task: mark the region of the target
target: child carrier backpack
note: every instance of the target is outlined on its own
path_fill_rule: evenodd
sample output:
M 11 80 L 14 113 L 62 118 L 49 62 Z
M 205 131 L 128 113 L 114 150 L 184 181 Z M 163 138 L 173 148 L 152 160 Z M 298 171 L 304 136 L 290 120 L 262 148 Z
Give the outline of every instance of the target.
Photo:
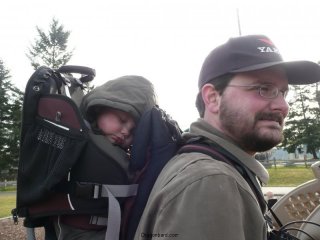
M 17 182 L 17 198 L 16 207 L 13 211 L 13 215 L 25 218 L 24 225 L 28 227 L 44 226 L 48 221 L 48 217 L 63 214 L 87 214 L 108 215 L 105 198 L 96 196 L 99 190 L 93 183 L 100 184 L 107 183 L 116 185 L 129 183 L 128 175 L 121 162 L 124 157 L 111 146 L 105 146 L 103 141 L 91 134 L 79 111 L 78 106 L 83 95 L 83 83 L 90 81 L 95 77 L 95 70 L 86 67 L 72 66 L 64 66 L 56 70 L 43 66 L 36 70 L 27 83 L 23 104 L 21 134 L 21 142 Z M 79 79 L 74 78 L 71 73 L 82 74 Z M 106 167 L 105 162 L 108 158 L 113 159 Z M 103 151 L 107 147 L 108 151 Z M 70 96 L 75 98 L 71 100 Z
M 26 87 L 23 106 L 21 133 L 21 143 L 17 181 L 17 198 L 16 207 L 12 212 L 17 222 L 18 217 L 24 218 L 24 226 L 28 228 L 43 227 L 49 230 L 52 226 L 52 217 L 63 215 L 72 215 L 87 214 L 91 215 L 90 224 L 107 226 L 106 239 L 119 239 L 121 224 L 130 227 L 132 216 L 141 216 L 155 179 L 165 164 L 174 154 L 180 146 L 181 131 L 177 123 L 170 118 L 163 110 L 156 106 L 142 116 L 136 129 L 131 153 L 131 161 L 130 172 L 138 173 L 133 183 L 129 177 L 128 166 L 123 162 L 124 156 L 114 149 L 118 147 L 106 143 L 102 136 L 93 134 L 88 127 L 79 110 L 80 103 L 83 96 L 83 83 L 92 80 L 95 75 L 95 71 L 89 68 L 76 66 L 64 66 L 56 70 L 43 66 L 36 70 L 29 80 Z M 81 74 L 81 78 L 77 79 L 73 77 L 73 73 Z M 128 198 L 136 195 L 136 198 Z M 121 220 L 121 216 L 126 217 Z

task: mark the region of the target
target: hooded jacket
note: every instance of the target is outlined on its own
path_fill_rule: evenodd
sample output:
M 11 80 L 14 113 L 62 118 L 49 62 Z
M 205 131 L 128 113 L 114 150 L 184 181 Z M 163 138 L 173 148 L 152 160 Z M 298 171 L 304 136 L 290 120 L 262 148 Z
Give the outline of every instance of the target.
M 121 110 L 128 113 L 132 115 L 137 122 L 144 111 L 151 109 L 156 103 L 156 99 L 152 83 L 146 79 L 140 76 L 128 75 L 111 80 L 100 86 L 95 88 L 85 96 L 80 107 L 82 112 L 84 116 L 90 123 L 95 121 L 97 107 L 110 107 L 116 109 Z
M 170 160 L 159 176 L 152 191 L 135 235 L 135 240 L 159 238 L 164 239 L 176 239 L 191 240 L 195 239 L 232 240 L 267 240 L 267 226 L 255 195 L 247 182 L 234 167 L 224 162 L 214 160 L 209 155 L 193 152 L 195 153 L 183 153 Z M 215 142 L 232 153 L 242 162 L 259 178 L 265 183 L 268 179 L 268 174 L 264 167 L 257 161 L 238 147 L 204 120 L 200 119 L 191 125 L 190 132 L 184 135 L 185 140 L 199 136 L 203 136 Z

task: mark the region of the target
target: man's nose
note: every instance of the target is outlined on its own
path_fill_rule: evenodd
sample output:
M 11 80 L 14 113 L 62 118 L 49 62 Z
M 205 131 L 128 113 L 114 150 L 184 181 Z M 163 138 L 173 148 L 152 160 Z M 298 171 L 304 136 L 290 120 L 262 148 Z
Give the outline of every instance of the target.
M 276 98 L 272 99 L 271 103 L 271 107 L 273 111 L 280 111 L 283 115 L 285 118 L 288 114 L 289 109 L 289 105 L 288 103 L 283 95 L 284 94 L 279 94 Z

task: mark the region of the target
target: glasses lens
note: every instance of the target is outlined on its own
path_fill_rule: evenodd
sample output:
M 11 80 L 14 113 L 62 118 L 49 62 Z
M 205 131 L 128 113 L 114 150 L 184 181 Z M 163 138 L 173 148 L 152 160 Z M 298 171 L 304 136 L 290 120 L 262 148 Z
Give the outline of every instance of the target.
M 260 94 L 262 97 L 269 98 L 273 98 L 277 97 L 278 93 L 278 89 L 276 87 L 269 85 L 263 85 L 265 86 L 260 86 Z

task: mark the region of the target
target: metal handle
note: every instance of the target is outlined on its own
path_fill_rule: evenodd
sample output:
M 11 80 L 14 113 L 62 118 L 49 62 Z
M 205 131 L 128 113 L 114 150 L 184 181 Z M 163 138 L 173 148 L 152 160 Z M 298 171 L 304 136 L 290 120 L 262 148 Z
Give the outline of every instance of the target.
M 66 66 L 62 66 L 57 70 L 60 74 L 61 73 L 69 74 L 76 73 L 83 75 L 79 80 L 83 83 L 93 80 L 96 75 L 96 70 L 88 67 L 72 65 L 64 65 Z

